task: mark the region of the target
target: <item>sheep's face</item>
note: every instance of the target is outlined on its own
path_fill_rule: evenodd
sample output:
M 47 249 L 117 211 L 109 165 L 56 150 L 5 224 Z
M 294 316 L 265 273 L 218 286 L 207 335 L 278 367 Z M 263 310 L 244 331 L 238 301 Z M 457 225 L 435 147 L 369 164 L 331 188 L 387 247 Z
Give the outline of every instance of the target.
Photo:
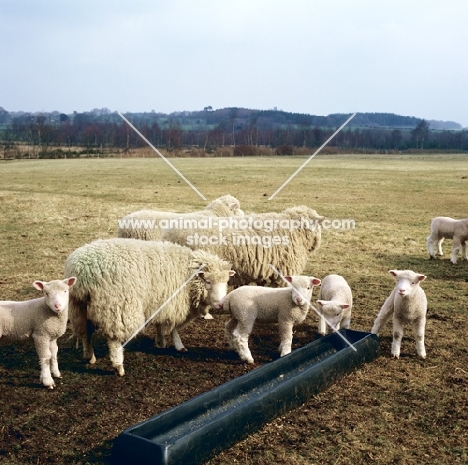
M 286 281 L 290 282 L 292 289 L 292 300 L 294 304 L 300 306 L 310 302 L 312 295 L 314 286 L 318 286 L 322 283 L 318 278 L 303 276 L 285 276 Z
M 389 270 L 389 274 L 395 277 L 396 281 L 396 291 L 398 295 L 403 296 L 408 296 L 412 294 L 422 281 L 426 279 L 425 275 L 415 273 L 410 270 L 398 271 L 400 270 Z
M 337 301 L 333 301 L 317 300 L 320 312 L 326 320 L 327 327 L 335 332 L 338 328 L 343 318 L 343 311 L 349 308 L 349 304 L 343 303 Z
M 69 288 L 74 285 L 76 281 L 76 277 L 73 277 L 62 280 L 56 280 L 48 282 L 36 281 L 32 284 L 37 290 L 42 290 L 47 306 L 55 313 L 60 314 L 67 308 L 69 299 Z
M 232 270 L 225 270 L 216 273 L 204 272 L 200 272 L 199 276 L 204 282 L 205 287 L 207 291 L 209 304 L 216 310 L 220 310 L 223 306 L 224 300 L 227 294 L 229 278 L 236 273 Z

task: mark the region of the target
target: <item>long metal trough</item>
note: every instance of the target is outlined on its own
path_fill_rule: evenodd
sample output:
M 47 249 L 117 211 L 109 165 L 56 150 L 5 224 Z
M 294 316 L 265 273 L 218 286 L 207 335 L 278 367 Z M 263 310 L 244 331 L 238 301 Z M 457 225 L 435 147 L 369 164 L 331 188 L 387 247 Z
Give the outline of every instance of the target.
M 202 464 L 218 453 L 234 444 L 276 417 L 301 405 L 312 396 L 327 388 L 339 379 L 365 363 L 370 362 L 379 356 L 380 346 L 378 337 L 372 333 L 350 330 L 340 330 L 341 334 L 355 347 L 356 352 L 336 333 L 321 338 L 287 355 L 189 400 L 125 430 L 114 441 L 111 459 L 113 465 L 133 464 L 148 465 Z

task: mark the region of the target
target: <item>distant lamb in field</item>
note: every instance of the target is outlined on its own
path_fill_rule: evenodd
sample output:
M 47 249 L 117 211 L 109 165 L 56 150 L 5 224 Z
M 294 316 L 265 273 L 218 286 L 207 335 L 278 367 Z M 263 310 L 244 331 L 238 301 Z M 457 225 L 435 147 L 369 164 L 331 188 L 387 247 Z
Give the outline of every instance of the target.
M 382 306 L 372 328 L 371 332 L 378 335 L 383 325 L 393 317 L 393 339 L 391 353 L 393 357 L 399 358 L 402 338 L 405 324 L 412 324 L 416 341 L 416 350 L 418 355 L 423 358 L 427 358 L 424 343 L 427 306 L 427 299 L 424 291 L 420 286 L 420 282 L 426 279 L 425 275 L 416 273 L 410 270 L 389 270 L 389 274 L 395 277 L 396 285 Z
M 231 195 L 227 194 L 216 199 L 209 203 L 204 210 L 186 213 L 180 213 L 150 210 L 143 210 L 134 212 L 119 220 L 118 233 L 118 237 L 139 239 L 146 240 L 160 240 L 161 236 L 161 231 L 160 222 L 170 220 L 174 220 L 180 218 L 186 219 L 196 217 L 210 217 L 208 216 L 218 217 L 243 216 L 244 214 L 240 207 L 240 203 L 236 198 Z
M 343 277 L 334 273 L 325 277 L 322 282 L 317 302 L 319 312 L 325 318 L 319 317 L 318 330 L 319 334 L 326 335 L 329 329 L 335 331 L 342 328 L 349 329 L 350 325 L 353 300 L 351 288 Z M 331 329 L 326 321 L 332 325 Z
M 157 347 L 165 347 L 165 335 L 171 333 L 175 347 L 180 351 L 186 350 L 177 331 L 194 319 L 205 314 L 208 307 L 220 309 L 226 296 L 229 277 L 234 275 L 229 263 L 212 254 L 201 250 L 193 251 L 189 248 L 166 242 L 115 238 L 96 241 L 78 248 L 66 259 L 65 276 L 73 275 L 78 277 L 78 282 L 70 294 L 70 320 L 74 335 L 82 340 L 85 358 L 92 364 L 96 362 L 91 340 L 94 331 L 98 330 L 106 339 L 112 364 L 120 376 L 124 376 L 123 355 L 123 343 L 143 329 L 152 317 L 151 323 L 156 329 L 155 343 Z
M 302 276 L 286 276 L 285 278 L 291 285 L 286 288 L 272 288 L 257 286 L 242 286 L 230 292 L 225 298 L 223 309 L 231 313 L 232 318 L 225 325 L 226 334 L 230 347 L 237 351 L 241 359 L 254 364 L 254 360 L 248 346 L 248 339 L 256 322 L 265 323 L 278 322 L 281 342 L 279 348 L 280 356 L 290 354 L 293 336 L 293 326 L 304 321 L 308 313 L 314 285 L 320 285 L 320 280 L 314 277 Z
M 448 217 L 435 217 L 431 223 L 431 233 L 426 240 L 429 254 L 431 259 L 435 258 L 435 248 L 437 248 L 437 255 L 442 256 L 443 254 L 441 245 L 444 239 L 453 239 L 453 245 L 451 261 L 453 264 L 457 264 L 457 255 L 461 246 L 462 256 L 463 260 L 468 260 L 466 250 L 466 246 L 468 239 L 468 218 L 458 220 Z
M 69 289 L 76 281 L 75 276 L 62 280 L 54 280 L 49 282 L 35 281 L 32 286 L 43 292 L 43 297 L 20 302 L 14 301 L 0 301 L 0 337 L 4 337 L 8 341 L 18 341 L 31 337 L 34 341 L 41 369 L 40 382 L 51 390 L 56 386 L 52 377 L 61 378 L 57 358 L 58 348 L 56 340 L 66 332 L 68 313 Z
M 253 283 L 262 286 L 271 284 L 283 286 L 283 282 L 278 276 L 275 269 L 281 270 L 284 275 L 302 275 L 313 252 L 318 249 L 321 239 L 321 223 L 325 218 L 311 208 L 302 205 L 288 208 L 279 213 L 271 213 L 253 214 L 240 219 L 228 218 L 234 226 L 220 230 L 216 228 L 208 229 L 167 229 L 163 231 L 162 239 L 195 249 L 202 249 L 214 253 L 231 263 L 236 274 L 231 283 L 236 287 Z

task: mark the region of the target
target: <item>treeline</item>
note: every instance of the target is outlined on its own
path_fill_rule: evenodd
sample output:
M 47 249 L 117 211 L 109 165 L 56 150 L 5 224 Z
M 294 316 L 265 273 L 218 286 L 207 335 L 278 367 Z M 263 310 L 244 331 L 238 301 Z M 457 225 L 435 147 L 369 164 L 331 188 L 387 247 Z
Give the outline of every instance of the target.
M 197 148 L 211 154 L 221 147 L 234 147 L 233 155 L 256 155 L 256 147 L 267 147 L 279 154 L 293 154 L 296 148 L 319 148 L 350 115 L 338 114 L 323 116 L 304 115 L 273 110 L 263 111 L 231 108 L 213 111 L 209 106 L 202 111 L 173 113 L 169 115 L 154 112 L 125 114 L 126 118 L 154 145 L 170 151 L 185 148 Z M 51 147 L 81 147 L 89 153 L 93 150 L 114 149 L 126 151 L 148 145 L 117 113 L 104 109 L 69 115 L 57 112 L 36 114 L 18 112 L 10 113 L 0 107 L 0 141 L 5 149 L 18 144 L 37 147 L 39 152 L 50 152 Z M 363 113 L 357 115 L 327 146 L 342 151 L 398 151 L 417 150 L 468 151 L 468 134 L 456 123 L 443 123 L 455 129 L 431 129 L 441 126 L 441 122 L 430 122 L 416 118 L 383 113 Z

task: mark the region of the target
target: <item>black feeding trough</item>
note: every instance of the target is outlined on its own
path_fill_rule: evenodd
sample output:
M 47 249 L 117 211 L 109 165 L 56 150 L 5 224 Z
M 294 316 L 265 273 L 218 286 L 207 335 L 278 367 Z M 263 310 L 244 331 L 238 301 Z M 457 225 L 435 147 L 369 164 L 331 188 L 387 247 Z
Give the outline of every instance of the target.
M 379 356 L 380 344 L 377 336 L 370 333 L 351 330 L 340 330 L 340 334 L 334 333 L 319 339 L 287 355 L 224 384 L 123 431 L 114 442 L 111 459 L 112 465 L 135 464 L 143 465 L 178 464 L 200 464 L 242 439 L 276 417 L 303 404 L 307 399 L 325 389 L 342 377 Z M 353 345 L 353 349 L 346 341 Z

